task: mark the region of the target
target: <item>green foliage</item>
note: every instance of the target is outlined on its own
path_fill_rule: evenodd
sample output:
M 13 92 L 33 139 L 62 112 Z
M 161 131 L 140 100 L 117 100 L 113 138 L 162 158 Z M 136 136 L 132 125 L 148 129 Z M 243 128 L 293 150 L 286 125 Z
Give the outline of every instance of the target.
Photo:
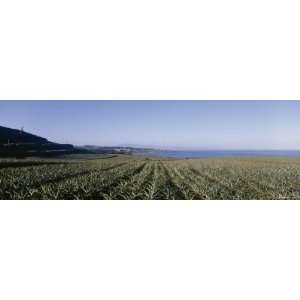
M 203 159 L 172 159 L 148 158 L 141 156 L 129 156 L 123 155 L 104 159 L 50 160 L 28 160 L 24 161 L 12 160 L 0 161 L 0 199 L 300 199 L 300 158 L 225 158 Z

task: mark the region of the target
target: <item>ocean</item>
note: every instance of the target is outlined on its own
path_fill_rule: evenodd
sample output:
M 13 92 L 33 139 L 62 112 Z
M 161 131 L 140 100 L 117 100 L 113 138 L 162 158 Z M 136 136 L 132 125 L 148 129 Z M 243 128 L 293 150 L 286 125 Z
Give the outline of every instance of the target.
M 196 158 L 215 157 L 219 157 L 242 156 L 252 156 L 256 157 L 260 156 L 285 157 L 300 157 L 300 150 L 248 150 L 214 150 L 192 151 L 184 151 L 178 150 L 174 151 L 166 150 L 159 150 L 151 152 L 151 155 L 159 156 L 163 157 L 186 158 Z

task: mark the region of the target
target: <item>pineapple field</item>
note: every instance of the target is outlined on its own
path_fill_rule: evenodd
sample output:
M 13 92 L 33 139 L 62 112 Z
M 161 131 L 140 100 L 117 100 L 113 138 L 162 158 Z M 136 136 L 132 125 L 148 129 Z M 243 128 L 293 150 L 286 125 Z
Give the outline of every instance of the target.
M 229 199 L 300 199 L 300 158 L 282 157 L 239 157 L 188 159 L 177 159 L 153 157 L 123 155 L 107 156 L 85 159 L 36 159 L 14 160 L 0 160 L 0 199 L 49 199 L 53 200 L 64 199 L 104 199 L 108 200 L 115 199 L 124 200 L 128 199 L 139 200 L 164 199 L 168 200 L 183 199 L 198 200 Z

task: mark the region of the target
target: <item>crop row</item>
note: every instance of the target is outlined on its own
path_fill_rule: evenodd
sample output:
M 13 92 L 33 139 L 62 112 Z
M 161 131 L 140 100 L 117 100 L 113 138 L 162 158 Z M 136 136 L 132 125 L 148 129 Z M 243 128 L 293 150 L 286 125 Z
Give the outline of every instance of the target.
M 77 161 L 73 162 L 61 161 L 53 163 L 43 162 L 18 166 L 5 165 L 1 168 L 0 162 L 0 199 L 300 199 L 300 167 L 299 160 L 253 159 L 218 159 L 196 160 L 172 160 L 121 158 L 111 158 L 113 159 L 86 161 Z

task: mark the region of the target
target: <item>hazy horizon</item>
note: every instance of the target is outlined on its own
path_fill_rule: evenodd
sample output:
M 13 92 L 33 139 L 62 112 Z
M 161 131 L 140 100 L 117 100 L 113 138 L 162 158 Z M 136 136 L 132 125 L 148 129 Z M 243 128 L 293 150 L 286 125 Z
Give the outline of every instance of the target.
M 196 151 L 201 150 L 300 150 L 300 101 L 0 101 L 0 125 L 12 128 L 22 128 L 26 131 L 46 138 L 51 141 L 79 145 L 116 146 L 127 145 L 174 150 Z

